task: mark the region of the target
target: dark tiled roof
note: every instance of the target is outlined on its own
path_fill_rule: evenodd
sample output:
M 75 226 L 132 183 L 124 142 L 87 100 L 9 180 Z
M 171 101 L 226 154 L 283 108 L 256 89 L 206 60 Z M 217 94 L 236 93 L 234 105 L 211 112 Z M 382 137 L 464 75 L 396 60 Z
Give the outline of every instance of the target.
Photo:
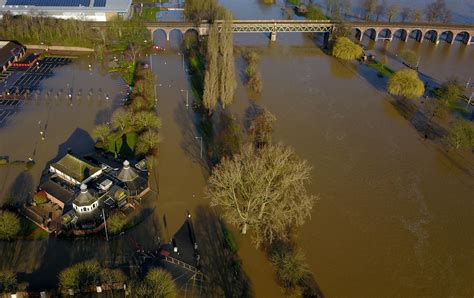
M 130 181 L 124 182 L 131 195 L 136 195 L 144 191 L 148 186 L 148 180 L 141 176 L 137 176 L 134 180 Z
M 0 67 L 4 65 L 13 58 L 14 55 L 18 55 L 24 47 L 16 42 L 10 41 L 0 48 Z
M 93 191 L 92 190 L 88 190 L 87 188 L 88 187 L 83 184 L 84 185 L 81 185 L 81 190 L 77 193 L 73 203 L 77 206 L 81 207 L 82 206 L 90 206 L 90 205 L 98 200 L 97 194 Z M 84 188 L 83 190 L 82 188 L 83 186 Z
M 64 212 L 67 212 L 71 207 L 72 202 L 74 199 L 73 192 L 55 182 L 50 179 L 46 179 L 39 187 L 40 189 L 48 193 L 59 200 L 64 203 Z

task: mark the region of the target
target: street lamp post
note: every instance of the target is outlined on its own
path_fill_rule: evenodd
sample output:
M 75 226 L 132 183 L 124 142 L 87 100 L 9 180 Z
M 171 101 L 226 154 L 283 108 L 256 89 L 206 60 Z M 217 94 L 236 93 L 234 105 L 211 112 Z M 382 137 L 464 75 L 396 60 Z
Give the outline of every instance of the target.
M 182 89 L 179 91 L 184 92 L 186 92 L 186 109 L 188 109 L 189 105 L 189 91 L 186 89 Z
M 203 151 L 203 138 L 201 137 L 197 137 L 196 135 L 195 139 L 199 139 L 200 141 L 200 156 L 202 160 L 203 157 L 202 155 Z
M 182 58 L 182 63 L 183 71 L 185 71 L 185 67 L 184 54 L 182 53 L 178 53 L 178 56 L 179 54 Z

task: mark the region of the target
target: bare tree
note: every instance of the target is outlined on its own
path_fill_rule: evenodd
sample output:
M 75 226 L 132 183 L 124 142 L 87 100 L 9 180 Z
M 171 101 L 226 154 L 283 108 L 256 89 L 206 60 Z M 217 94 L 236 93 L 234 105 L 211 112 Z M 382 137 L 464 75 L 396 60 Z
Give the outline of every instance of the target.
M 381 4 L 376 7 L 375 12 L 376 17 L 376 21 L 380 21 L 378 20 L 385 15 L 386 10 L 386 6 L 385 2 L 382 2 Z
M 387 11 L 388 21 L 391 22 L 394 16 L 395 17 L 397 15 L 400 9 L 400 6 L 397 4 L 393 4 L 389 6 Z
M 152 130 L 148 130 L 139 136 L 138 141 L 136 145 L 136 148 L 139 153 L 143 153 L 147 155 L 153 154 L 156 150 L 159 143 L 161 139 L 159 134 L 158 133 L 158 132 Z
M 130 61 L 136 62 L 138 54 L 139 54 L 142 49 L 143 48 L 139 45 L 132 43 L 130 43 L 127 50 L 126 54 Z
M 120 109 L 113 113 L 112 116 L 111 120 L 113 128 L 123 130 L 128 126 L 129 122 L 129 112 L 123 109 Z
M 437 0 L 432 3 L 428 5 L 425 12 L 427 21 L 430 22 L 449 22 L 451 18 L 452 12 L 448 9 L 446 5 L 445 0 Z
M 136 112 L 135 118 L 136 116 L 136 126 L 138 130 L 160 129 L 162 124 L 160 119 L 154 112 L 146 111 L 141 111 L 137 113 Z
M 402 22 L 404 22 L 409 19 L 409 18 L 411 14 L 411 9 L 407 7 L 403 7 L 400 13 L 400 18 Z
M 344 16 L 350 16 L 352 13 L 352 4 L 351 0 L 341 0 L 341 12 L 343 15 Z
M 242 149 L 240 154 L 236 154 L 231 158 L 225 158 L 214 168 L 206 190 L 206 195 L 210 200 L 212 206 L 221 208 L 225 217 L 230 223 L 240 227 L 242 234 L 246 234 L 249 228 L 254 229 L 254 240 L 257 246 L 264 243 L 270 243 L 276 239 L 288 240 L 288 234 L 295 226 L 301 226 L 310 215 L 315 198 L 307 193 L 306 186 L 310 180 L 310 172 L 311 168 L 306 161 L 300 160 L 293 150 L 282 145 L 276 145 L 270 144 L 258 149 L 248 143 Z
M 421 21 L 422 17 L 422 13 L 421 10 L 417 9 L 414 12 L 413 10 L 412 19 L 413 21 L 417 22 Z
M 377 5 L 377 0 L 365 0 L 363 4 L 363 9 L 364 9 L 366 13 L 365 20 L 369 20 L 370 16 L 375 12 Z
M 276 117 L 272 113 L 265 109 L 263 109 L 258 111 L 254 118 L 252 120 L 250 125 L 249 130 L 250 141 L 257 147 L 261 147 L 270 143 L 272 139 L 273 126 L 276 121 Z

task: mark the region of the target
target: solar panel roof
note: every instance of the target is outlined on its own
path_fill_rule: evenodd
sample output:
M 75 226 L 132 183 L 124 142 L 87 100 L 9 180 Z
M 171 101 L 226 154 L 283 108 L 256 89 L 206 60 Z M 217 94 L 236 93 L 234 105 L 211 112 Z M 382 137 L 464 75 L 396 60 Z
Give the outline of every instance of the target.
M 95 0 L 94 3 L 94 5 L 92 6 L 97 7 L 105 7 L 106 5 L 106 1 L 108 0 Z
M 5 5 L 14 5 L 31 6 L 35 6 L 52 7 L 50 6 L 59 7 L 72 7 L 89 6 L 91 0 L 7 0 Z M 101 0 L 104 1 L 105 3 L 105 0 Z

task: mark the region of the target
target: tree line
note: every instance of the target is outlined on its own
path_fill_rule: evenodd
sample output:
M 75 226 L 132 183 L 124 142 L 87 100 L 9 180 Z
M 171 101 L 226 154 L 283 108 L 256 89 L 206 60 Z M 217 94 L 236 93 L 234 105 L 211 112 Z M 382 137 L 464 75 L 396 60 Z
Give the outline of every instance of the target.
M 453 78 L 448 80 L 430 92 L 433 99 L 427 102 L 426 108 L 423 109 L 426 116 L 426 138 L 434 125 L 434 120 L 442 121 L 446 119 L 452 110 L 459 109 L 459 102 L 463 102 L 462 98 L 465 91 L 465 86 L 457 79 Z M 425 84 L 419 77 L 417 70 L 406 68 L 397 71 L 390 75 L 387 84 L 387 91 L 398 98 L 402 99 L 402 102 L 407 103 L 404 99 L 416 100 L 425 94 Z M 466 117 L 461 114 L 448 124 L 447 131 L 443 136 L 443 142 L 449 149 L 460 150 L 470 150 L 474 149 L 474 124 L 470 121 L 462 119 Z M 331 46 L 331 52 L 333 56 L 342 60 L 349 61 L 361 58 L 363 54 L 362 47 L 344 36 L 336 36 L 335 41 Z M 412 52 L 405 52 L 400 55 L 411 65 L 417 61 L 416 54 Z M 469 108 L 461 108 L 464 114 L 469 113 Z M 470 100 L 467 105 L 470 106 Z
M 96 49 L 100 54 L 107 50 L 125 50 L 131 44 L 138 44 L 143 45 L 149 34 L 141 19 L 136 17 L 129 20 L 123 20 L 120 18 L 116 18 L 107 23 L 108 26 L 103 28 L 93 28 L 89 23 L 77 20 L 65 20 L 46 17 L 42 15 L 14 16 L 7 13 L 0 22 L 0 39 L 7 40 L 17 40 L 24 44 L 34 44 L 55 45 L 89 47 Z
M 155 110 L 154 83 L 154 76 L 150 69 L 138 68 L 134 91 L 124 107 L 117 110 L 112 114 L 110 122 L 100 124 L 94 128 L 92 135 L 97 142 L 96 147 L 112 152 L 117 156 L 119 152 L 116 152 L 115 143 L 118 139 L 128 135 L 139 135 L 135 143 L 129 145 L 134 153 L 141 154 L 147 156 L 156 156 L 158 153 L 158 145 L 160 141 L 159 129 L 161 128 L 161 120 L 157 115 Z
M 396 20 L 398 21 L 405 22 L 409 21 L 418 22 L 422 21 L 433 22 L 446 23 L 451 21 L 453 13 L 448 7 L 445 0 L 435 0 L 429 4 L 423 9 L 406 6 L 402 6 L 396 2 L 387 6 L 387 0 L 364 0 L 361 6 L 363 14 L 358 16 L 366 20 L 383 21 L 387 21 L 391 22 Z M 324 4 L 326 9 L 326 15 L 330 16 L 333 19 L 342 19 L 352 17 L 354 13 L 353 8 L 352 0 L 324 0 Z M 299 5 L 300 0 L 288 0 L 289 3 Z
M 66 295 L 78 295 L 97 292 L 97 286 L 101 286 L 103 290 L 123 290 L 126 283 L 126 292 L 133 297 L 157 297 L 170 298 L 178 296 L 178 289 L 171 274 L 163 269 L 155 268 L 150 269 L 143 278 L 127 276 L 121 269 L 108 268 L 101 266 L 99 262 L 95 260 L 90 260 L 75 264 L 61 271 L 59 275 L 58 289 L 61 294 Z M 0 271 L 0 294 L 9 294 L 26 290 L 27 284 L 19 284 L 16 274 L 10 271 Z
M 447 23 L 451 21 L 452 17 L 452 11 L 447 6 L 445 0 L 437 0 L 427 5 L 425 9 L 423 10 L 411 7 L 401 7 L 397 2 L 388 6 L 384 0 L 381 1 L 377 0 L 364 0 L 362 6 L 364 13 L 364 20 L 373 20 L 377 21 L 386 19 L 390 22 L 397 18 L 403 22 L 408 21 L 420 22 L 421 21 Z

